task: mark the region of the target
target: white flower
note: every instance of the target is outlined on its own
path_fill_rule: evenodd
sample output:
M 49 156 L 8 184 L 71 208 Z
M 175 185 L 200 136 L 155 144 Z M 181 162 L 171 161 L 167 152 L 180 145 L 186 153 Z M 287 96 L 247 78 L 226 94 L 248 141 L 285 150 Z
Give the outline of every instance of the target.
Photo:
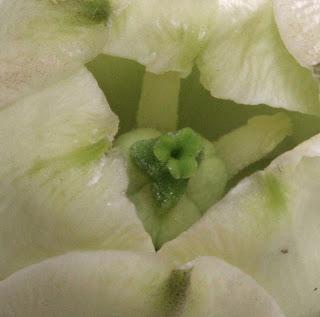
M 317 249 L 320 239 L 319 195 L 320 189 L 320 138 L 314 134 L 320 133 L 320 119 L 306 114 L 319 115 L 318 79 L 320 7 L 315 0 L 274 0 L 274 8 L 269 0 L 160 0 L 1 0 L 0 8 L 0 316 L 34 317 L 39 316 L 112 316 L 267 317 L 271 316 L 312 317 L 320 312 L 318 294 L 320 287 L 320 253 Z M 201 138 L 190 129 L 173 132 L 187 126 L 202 134 Z

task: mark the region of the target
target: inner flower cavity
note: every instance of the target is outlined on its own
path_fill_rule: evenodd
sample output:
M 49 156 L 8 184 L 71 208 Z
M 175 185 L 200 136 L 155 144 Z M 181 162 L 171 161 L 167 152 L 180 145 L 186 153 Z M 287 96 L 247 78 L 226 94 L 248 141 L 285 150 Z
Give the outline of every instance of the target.
M 145 73 L 139 108 L 136 114 L 136 128 L 118 137 L 115 145 L 119 147 L 127 162 L 127 168 L 129 179 L 127 195 L 134 204 L 147 232 L 151 235 L 156 248 L 160 248 L 163 243 L 174 238 L 187 229 L 200 218 L 215 203 L 227 192 L 227 184 L 240 172 L 253 163 L 259 161 L 276 148 L 292 131 L 291 120 L 283 113 L 253 117 L 247 124 L 228 133 L 213 142 L 209 140 L 189 127 L 178 129 L 179 117 L 179 104 L 180 78 L 175 74 L 161 75 L 159 77 Z M 171 86 L 170 94 L 165 92 L 169 81 Z M 167 108 L 170 103 L 170 112 L 162 110 Z

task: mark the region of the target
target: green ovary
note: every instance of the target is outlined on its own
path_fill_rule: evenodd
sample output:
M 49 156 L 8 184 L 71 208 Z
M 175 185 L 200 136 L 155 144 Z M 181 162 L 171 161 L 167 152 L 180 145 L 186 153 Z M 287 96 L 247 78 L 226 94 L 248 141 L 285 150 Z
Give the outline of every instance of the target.
M 185 128 L 181 130 L 161 135 L 159 131 L 148 129 L 135 130 L 120 137 L 117 142 L 128 161 L 128 172 L 130 181 L 128 191 L 128 195 L 135 205 L 140 218 L 146 229 L 152 236 L 155 246 L 159 247 L 165 242 L 175 237 L 189 227 L 200 218 L 209 206 L 220 198 L 224 192 L 228 177 L 224 163 L 216 154 L 214 147 L 211 143 L 189 128 Z M 203 191 L 207 193 L 206 197 L 202 196 Z
M 203 143 L 200 136 L 195 133 L 192 129 L 186 128 L 174 133 L 168 133 L 155 139 L 143 140 L 137 142 L 132 145 L 130 149 L 130 159 L 139 169 L 149 176 L 152 183 L 152 189 L 153 197 L 157 206 L 164 210 L 171 209 L 177 205 L 181 197 L 186 191 L 188 183 L 188 179 L 192 176 L 198 167 L 201 153 L 203 149 Z

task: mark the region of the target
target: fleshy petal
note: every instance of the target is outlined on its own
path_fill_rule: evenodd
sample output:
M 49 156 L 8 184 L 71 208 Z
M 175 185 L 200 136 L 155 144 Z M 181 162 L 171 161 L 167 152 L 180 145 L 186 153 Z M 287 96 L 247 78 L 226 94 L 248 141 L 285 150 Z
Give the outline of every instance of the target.
M 0 70 L 0 108 L 22 97 L 69 76 L 101 52 L 106 40 L 107 29 L 106 24 L 109 18 L 109 0 L 70 0 L 66 1 L 56 0 L 5 0 L 0 2 Z
M 175 268 L 165 260 L 154 255 L 139 253 L 110 251 L 104 252 L 71 253 L 60 257 L 53 258 L 19 271 L 0 283 L 0 312 L 2 316 L 13 315 L 17 317 L 37 317 L 102 316 L 161 317 L 166 316 L 195 317 L 283 317 L 276 303 L 254 280 L 237 269 L 217 259 L 211 257 L 201 258 L 184 266 Z
M 216 24 L 208 46 L 198 62 L 201 75 L 200 79 L 204 86 L 217 98 L 230 99 L 238 103 L 255 105 L 260 104 L 266 104 L 270 106 L 308 113 L 319 114 L 320 108 L 318 97 L 318 87 L 316 82 L 308 71 L 300 66 L 290 55 L 281 40 L 274 19 L 272 7 L 272 1 L 266 0 L 231 0 L 225 0 L 220 2 L 215 18 Z
M 104 96 L 89 72 L 83 69 L 71 77 L 58 83 L 53 86 L 26 98 L 2 110 L 0 117 L 1 132 L 0 137 L 0 254 L 0 279 L 20 268 L 48 257 L 76 249 L 122 249 L 153 250 L 152 243 L 137 216 L 134 207 L 127 198 L 125 194 L 128 182 L 123 160 L 117 151 L 112 151 L 105 155 L 117 130 L 118 120 L 109 108 Z
M 282 39 L 291 53 L 299 62 L 302 65 L 309 68 L 318 65 L 320 61 L 320 3 L 316 0 L 273 0 L 274 6 L 275 17 Z
M 201 220 L 184 233 L 174 240 L 164 245 L 159 254 L 168 256 L 178 263 L 182 263 L 203 255 L 214 255 L 222 258 L 250 274 L 273 295 L 284 311 L 289 317 L 302 316 L 314 316 L 319 313 L 320 305 L 317 292 L 320 284 L 320 273 L 319 269 L 320 255 L 318 248 L 320 241 L 320 217 L 319 210 L 320 200 L 319 196 L 320 188 L 320 134 L 275 160 L 265 171 L 257 173 L 242 181 L 220 202 L 211 208 Z
M 238 103 L 254 105 L 259 104 L 265 104 L 290 110 L 316 114 L 320 114 L 320 105 L 318 97 L 318 86 L 311 73 L 299 65 L 286 49 L 280 37 L 273 15 L 272 1 L 266 0 L 225 0 L 221 1 L 203 0 L 199 1 L 187 0 L 163 0 L 160 7 L 157 0 L 113 0 L 113 5 L 117 14 L 112 15 L 110 22 L 110 32 L 105 49 L 105 53 L 135 60 L 146 66 L 148 71 L 160 74 L 170 71 L 178 72 L 183 78 L 189 74 L 194 64 L 199 67 L 201 75 L 201 82 L 211 93 L 215 97 L 223 99 L 230 99 Z

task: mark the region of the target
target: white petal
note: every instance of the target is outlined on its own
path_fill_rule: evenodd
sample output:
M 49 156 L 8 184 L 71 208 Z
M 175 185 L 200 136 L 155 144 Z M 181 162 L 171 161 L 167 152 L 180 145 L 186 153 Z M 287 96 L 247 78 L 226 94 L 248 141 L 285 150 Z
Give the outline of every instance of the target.
M 176 269 L 165 260 L 154 255 L 139 253 L 113 251 L 105 252 L 98 252 L 72 253 L 62 256 L 53 258 L 19 271 L 0 283 L 0 316 L 31 317 L 40 317 L 100 316 L 161 317 L 165 316 L 198 317 L 283 317 L 275 301 L 251 278 L 247 276 L 237 269 L 215 258 L 202 258 Z
M 0 224 L 0 279 L 17 269 L 51 256 L 64 253 L 69 250 L 90 249 L 124 249 L 153 250 L 152 244 L 135 212 L 135 208 L 125 195 L 128 181 L 123 160 L 118 152 L 112 151 L 105 155 L 117 130 L 118 120 L 109 107 L 103 94 L 88 71 L 83 70 L 51 87 L 21 100 L 0 112 Z
M 266 104 L 270 106 L 308 113 L 319 113 L 320 107 L 318 96 L 318 87 L 310 72 L 300 66 L 288 52 L 281 40 L 273 17 L 272 2 L 268 0 L 240 0 L 225 0 L 220 2 L 215 16 L 216 24 L 208 46 L 198 61 L 201 74 L 201 82 L 216 98 L 230 99 L 238 103 L 255 105 L 260 104 Z
M 223 99 L 230 99 L 238 103 L 254 105 L 262 104 L 308 113 L 319 114 L 320 108 L 317 83 L 310 72 L 299 65 L 297 61 L 288 52 L 281 39 L 275 22 L 271 0 L 164 0 L 159 7 L 157 0 L 113 0 L 115 13 L 110 20 L 110 32 L 104 53 L 132 59 L 146 66 L 148 72 L 161 73 L 172 71 L 177 71 L 183 78 L 189 74 L 194 64 L 199 67 L 201 75 L 201 82 L 211 93 L 215 97 Z
M 88 13 L 85 1 L 42 0 L 2 0 L 0 6 L 0 108 L 22 97 L 49 85 L 72 74 L 84 64 L 101 52 L 106 40 L 106 28 L 104 23 L 96 23 L 86 16 Z M 99 1 L 102 10 L 107 10 L 108 1 Z
M 288 49 L 294 57 L 298 60 L 300 64 L 306 67 L 315 66 L 320 63 L 320 4 L 318 0 L 273 0 L 275 16 L 281 36 Z
M 286 314 L 291 317 L 301 316 L 312 317 L 319 313 L 320 309 L 319 293 L 320 277 L 319 265 L 320 261 L 320 253 L 317 247 L 320 242 L 320 216 L 319 212 L 320 200 L 320 134 L 290 152 L 283 155 L 273 162 L 265 171 L 257 173 L 242 181 L 220 202 L 211 208 L 201 220 L 187 231 L 171 242 L 167 244 L 160 250 L 160 254 L 169 256 L 177 263 L 183 263 L 199 256 L 206 255 L 213 255 L 218 256 L 235 265 L 252 276 L 273 295 Z

